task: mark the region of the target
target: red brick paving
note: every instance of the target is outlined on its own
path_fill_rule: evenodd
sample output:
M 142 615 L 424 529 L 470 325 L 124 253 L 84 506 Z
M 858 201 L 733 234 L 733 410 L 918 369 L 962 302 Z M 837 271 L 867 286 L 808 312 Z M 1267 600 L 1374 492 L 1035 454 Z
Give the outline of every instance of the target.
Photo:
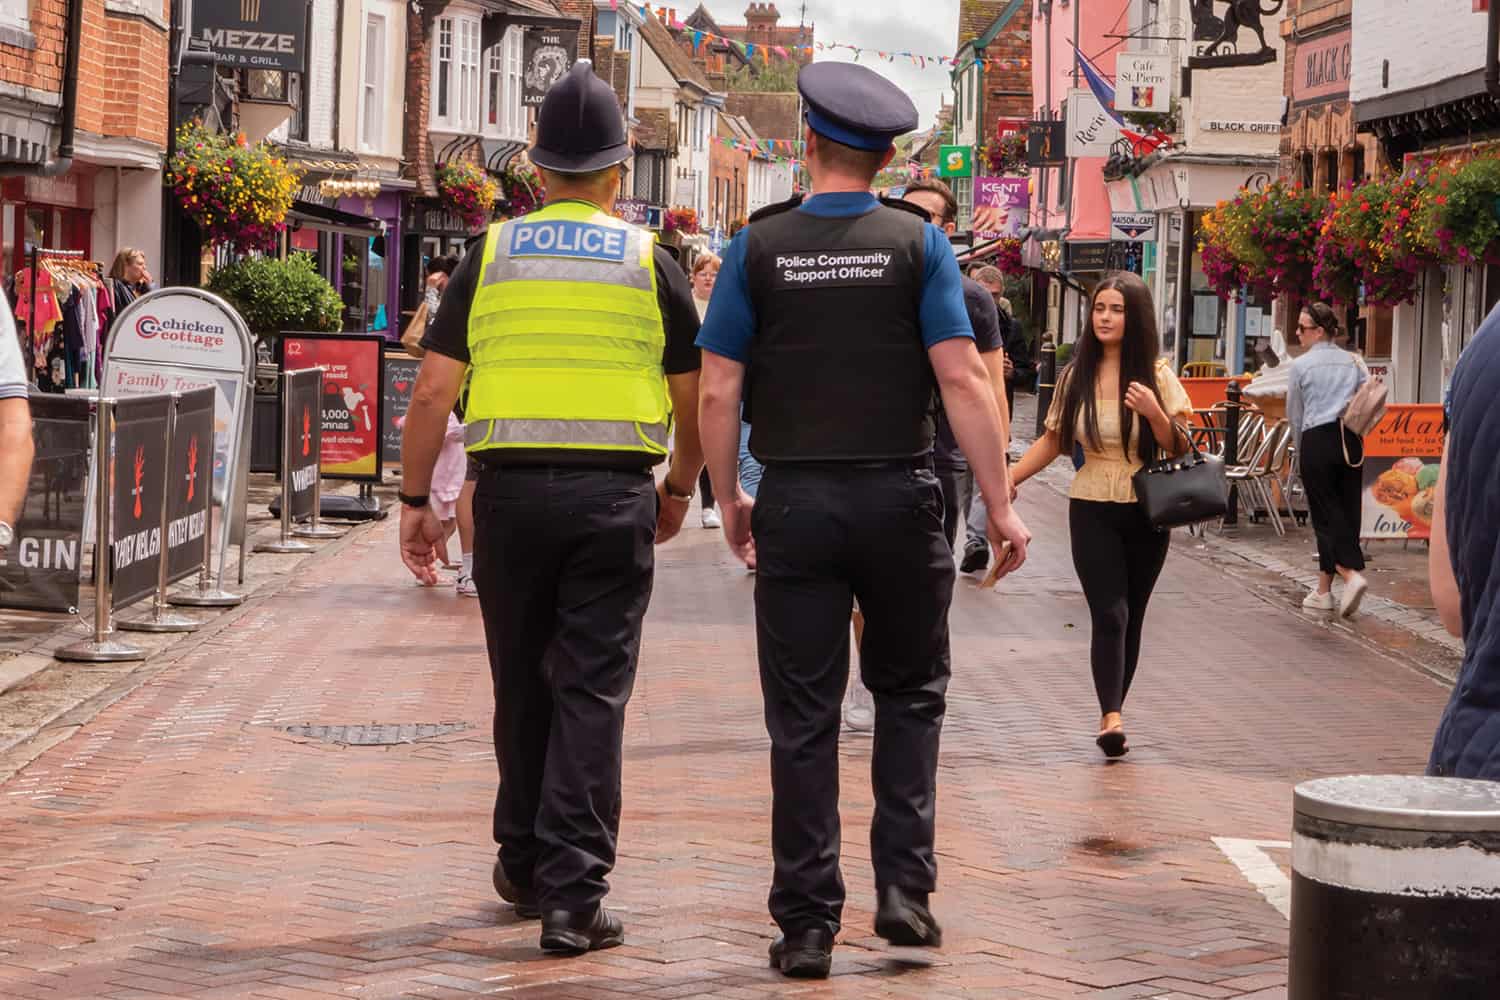
M 1122 764 L 1104 765 L 1091 741 L 1096 717 L 1086 661 L 1087 619 L 1068 560 L 1062 501 L 1039 491 L 1023 508 L 1041 539 L 1023 575 L 991 594 L 961 582 L 953 617 L 955 672 L 944 742 L 939 820 L 941 952 L 902 965 L 872 934 L 867 737 L 847 739 L 842 755 L 849 907 L 830 982 L 785 982 L 765 967 L 773 928 L 763 906 L 769 877 L 767 755 L 754 659 L 750 579 L 734 567 L 717 534 L 693 529 L 663 551 L 627 733 L 625 813 L 612 901 L 627 921 L 626 947 L 569 961 L 541 957 L 535 923 L 518 924 L 490 889 L 488 821 L 495 777 L 487 726 L 491 702 L 476 602 L 411 586 L 398 564 L 389 521 L 111 708 L 0 787 L 0 995 L 9 998 L 457 998 L 496 993 L 544 998 L 681 997 L 1284 997 L 1286 924 L 1209 841 L 1214 836 L 1285 840 L 1292 783 L 1321 773 L 1418 770 L 1446 693 L 1428 678 L 1256 599 L 1209 567 L 1174 556 L 1148 621 L 1145 663 L 1127 709 L 1134 751 Z M 287 735 L 287 725 L 467 722 L 468 729 L 415 745 L 347 748 Z

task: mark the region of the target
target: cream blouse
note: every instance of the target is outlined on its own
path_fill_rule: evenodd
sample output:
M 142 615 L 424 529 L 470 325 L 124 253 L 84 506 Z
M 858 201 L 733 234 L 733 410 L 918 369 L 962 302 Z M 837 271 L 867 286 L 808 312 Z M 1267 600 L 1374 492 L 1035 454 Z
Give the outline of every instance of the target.
M 1096 395 L 1096 411 L 1100 450 L 1095 450 L 1088 440 L 1081 408 L 1076 421 L 1075 438 L 1084 451 L 1084 464 L 1075 476 L 1069 494 L 1072 499 L 1107 502 L 1130 503 L 1137 501 L 1131 477 L 1143 467 L 1136 445 L 1136 436 L 1133 425 L 1128 459 L 1122 444 L 1118 399 Z M 1158 391 L 1168 417 L 1175 422 L 1187 422 L 1192 418 L 1193 408 L 1185 389 L 1166 361 L 1158 361 L 1155 372 Z M 1057 431 L 1060 427 L 1064 392 L 1061 384 L 1053 399 L 1045 423 L 1048 430 Z

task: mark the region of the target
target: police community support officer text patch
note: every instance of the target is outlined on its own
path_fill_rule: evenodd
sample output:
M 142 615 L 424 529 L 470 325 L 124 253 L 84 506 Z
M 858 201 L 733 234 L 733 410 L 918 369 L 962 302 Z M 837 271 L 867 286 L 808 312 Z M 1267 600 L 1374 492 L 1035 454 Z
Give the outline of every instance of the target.
M 539 221 L 512 223 L 511 232 L 510 256 L 515 257 L 554 257 L 623 262 L 626 254 L 627 230 L 570 220 L 543 220 Z
M 840 286 L 882 286 L 894 284 L 893 269 L 894 249 L 862 248 L 857 250 L 816 250 L 776 254 L 773 284 L 776 289 L 833 287 Z

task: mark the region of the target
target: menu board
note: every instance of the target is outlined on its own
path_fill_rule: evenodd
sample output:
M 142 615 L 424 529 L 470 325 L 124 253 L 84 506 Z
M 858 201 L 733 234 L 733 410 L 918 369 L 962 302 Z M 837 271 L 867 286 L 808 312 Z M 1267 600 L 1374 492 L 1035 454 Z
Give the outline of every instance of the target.
M 401 449 L 404 424 L 412 399 L 412 395 L 421 361 L 404 354 L 389 354 L 385 355 L 383 387 L 383 416 L 381 446 L 382 462 L 387 465 L 399 465 L 401 460 Z
M 323 477 L 378 482 L 382 471 L 383 378 L 385 338 L 377 335 L 295 333 L 284 336 L 283 364 L 286 371 L 321 366 L 324 370 L 320 465 Z

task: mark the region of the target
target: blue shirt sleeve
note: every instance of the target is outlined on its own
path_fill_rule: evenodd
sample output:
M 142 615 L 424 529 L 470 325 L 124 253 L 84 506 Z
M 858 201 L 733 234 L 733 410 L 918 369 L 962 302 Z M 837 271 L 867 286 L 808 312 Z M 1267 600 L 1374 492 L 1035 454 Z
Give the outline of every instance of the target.
M 702 349 L 743 364 L 748 363 L 756 324 L 755 312 L 749 297 L 746 275 L 746 237 L 743 231 L 731 241 L 724 254 L 716 283 L 696 343 Z
M 960 271 L 950 243 L 944 233 L 935 226 L 927 224 L 926 232 L 924 283 L 920 303 L 920 319 L 924 346 L 930 348 L 941 341 L 958 337 L 975 338 L 965 305 Z

